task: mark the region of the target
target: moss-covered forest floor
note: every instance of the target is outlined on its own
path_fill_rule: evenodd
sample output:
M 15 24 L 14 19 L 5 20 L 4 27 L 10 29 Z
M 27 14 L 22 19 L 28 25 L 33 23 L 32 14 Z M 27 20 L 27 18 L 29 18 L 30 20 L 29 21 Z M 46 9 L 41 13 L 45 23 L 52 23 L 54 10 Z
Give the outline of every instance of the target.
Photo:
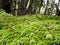
M 60 43 L 60 17 L 56 16 L 42 15 L 37 14 L 31 15 L 17 16 L 13 16 L 4 12 L 2 13 L 0 13 L 0 45 L 4 45 L 2 44 L 6 43 L 6 45 L 48 45 L 52 44 L 50 45 L 55 44 L 56 45 Z

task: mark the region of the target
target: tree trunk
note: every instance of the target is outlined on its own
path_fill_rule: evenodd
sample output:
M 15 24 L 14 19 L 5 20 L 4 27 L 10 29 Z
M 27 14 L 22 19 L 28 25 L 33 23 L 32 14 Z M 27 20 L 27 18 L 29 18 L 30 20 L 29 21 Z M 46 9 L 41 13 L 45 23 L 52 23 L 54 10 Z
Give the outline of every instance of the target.
M 56 15 L 60 16 L 60 12 L 59 7 L 57 4 L 55 4 L 56 8 Z
M 26 0 L 18 0 L 18 15 L 22 15 L 26 13 Z
M 16 0 L 12 0 L 11 9 L 11 13 L 14 15 L 16 15 Z

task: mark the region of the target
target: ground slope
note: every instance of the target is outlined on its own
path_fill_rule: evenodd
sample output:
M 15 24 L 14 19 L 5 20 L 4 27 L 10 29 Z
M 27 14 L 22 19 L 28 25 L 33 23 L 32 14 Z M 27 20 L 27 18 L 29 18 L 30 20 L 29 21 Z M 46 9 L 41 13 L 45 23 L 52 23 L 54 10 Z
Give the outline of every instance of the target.
M 37 14 L 33 15 L 31 15 L 19 16 L 21 17 L 17 16 L 13 16 L 9 14 L 7 14 L 4 12 L 5 13 L 1 13 L 0 16 L 0 45 L 4 45 L 6 42 L 6 45 L 51 45 L 55 44 L 56 45 L 60 43 L 60 17 L 56 16 L 50 16 L 44 15 L 46 16 Z

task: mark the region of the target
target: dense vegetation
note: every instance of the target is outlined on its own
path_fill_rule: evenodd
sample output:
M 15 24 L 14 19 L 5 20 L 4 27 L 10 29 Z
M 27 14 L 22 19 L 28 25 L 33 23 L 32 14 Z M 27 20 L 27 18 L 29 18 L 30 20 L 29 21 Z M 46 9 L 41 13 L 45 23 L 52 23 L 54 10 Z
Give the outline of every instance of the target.
M 50 45 L 55 44 L 56 45 L 60 43 L 60 17 L 56 16 L 51 16 L 45 15 L 47 16 L 37 14 L 33 15 L 27 15 L 18 17 L 20 16 L 15 17 L 17 16 L 13 16 L 4 12 L 1 11 L 0 14 L 0 45 L 5 45 L 3 44 L 10 45 Z

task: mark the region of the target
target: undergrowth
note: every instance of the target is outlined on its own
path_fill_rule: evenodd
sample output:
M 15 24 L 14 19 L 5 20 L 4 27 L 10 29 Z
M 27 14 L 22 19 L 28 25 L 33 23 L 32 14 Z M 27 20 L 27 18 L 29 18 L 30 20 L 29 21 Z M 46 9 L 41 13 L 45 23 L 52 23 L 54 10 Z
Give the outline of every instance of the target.
M 19 16 L 13 16 L 10 14 L 8 14 L 4 12 L 2 13 L 0 13 L 0 45 L 5 45 L 3 44 L 10 45 L 52 45 L 56 44 L 54 45 L 60 44 L 60 17 L 56 16 L 40 15 L 38 14 L 32 15 L 28 15 L 17 17 Z

